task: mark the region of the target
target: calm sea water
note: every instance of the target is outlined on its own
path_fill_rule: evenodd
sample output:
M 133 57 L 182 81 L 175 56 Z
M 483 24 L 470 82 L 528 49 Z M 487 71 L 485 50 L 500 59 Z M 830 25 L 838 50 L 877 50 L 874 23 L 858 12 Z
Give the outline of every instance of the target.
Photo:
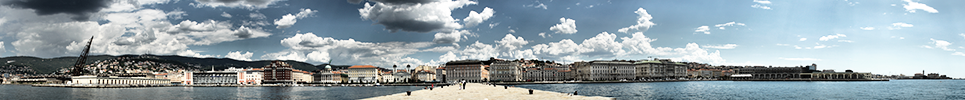
M 891 81 L 861 82 L 773 82 L 751 81 L 704 81 L 637 83 L 580 84 L 542 84 L 518 85 L 518 87 L 559 92 L 571 93 L 575 91 L 582 95 L 614 97 L 621 100 L 640 100 L 663 99 L 725 99 L 748 100 L 784 100 L 788 99 L 823 100 L 833 99 L 856 100 L 879 100 L 883 99 L 902 100 L 938 100 L 965 99 L 965 80 L 893 80 Z
M 749 81 L 701 81 L 679 82 L 629 83 L 573 84 L 542 84 L 516 85 L 519 87 L 551 91 L 571 93 L 576 90 L 582 95 L 614 97 L 621 100 L 676 99 L 728 99 L 751 100 L 758 99 L 773 100 L 796 99 L 820 100 L 833 99 L 859 100 L 882 99 L 914 100 L 929 99 L 965 99 L 965 80 L 893 80 L 891 81 L 863 82 L 771 82 Z M 66 88 L 44 87 L 32 87 L 25 85 L 0 85 L 0 99 L 31 100 L 59 100 L 82 99 L 107 100 L 122 99 L 161 99 L 165 100 L 178 99 L 195 99 L 212 100 L 235 99 L 309 99 L 313 100 L 322 99 L 342 100 L 347 99 L 359 99 L 399 93 L 406 91 L 423 89 L 421 86 L 394 86 L 372 87 L 162 87 L 140 88 Z

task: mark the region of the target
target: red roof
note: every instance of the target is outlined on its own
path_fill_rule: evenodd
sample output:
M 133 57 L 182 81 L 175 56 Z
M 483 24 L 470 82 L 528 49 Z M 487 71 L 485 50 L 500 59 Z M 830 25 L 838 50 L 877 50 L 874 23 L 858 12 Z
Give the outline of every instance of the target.
M 439 68 L 435 68 L 438 69 L 445 69 L 445 67 L 437 67 Z
M 349 69 L 356 68 L 377 68 L 375 66 L 369 65 L 355 65 L 350 67 L 349 68 Z

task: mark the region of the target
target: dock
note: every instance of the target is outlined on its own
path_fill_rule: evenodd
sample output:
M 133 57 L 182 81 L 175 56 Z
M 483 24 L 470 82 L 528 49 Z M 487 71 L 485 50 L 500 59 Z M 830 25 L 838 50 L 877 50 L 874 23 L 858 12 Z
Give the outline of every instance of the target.
M 475 100 L 550 100 L 612 100 L 615 98 L 608 97 L 594 96 L 572 95 L 572 93 L 563 93 L 538 90 L 533 90 L 532 94 L 528 94 L 531 89 L 512 87 L 508 87 L 500 85 L 495 86 L 476 83 L 469 83 L 464 90 L 459 88 L 457 84 L 443 87 L 436 87 L 432 89 L 427 89 L 411 91 L 411 95 L 406 95 L 409 93 L 400 93 L 363 99 L 364 100 L 413 100 L 417 99 L 422 100 L 458 100 L 462 99 Z

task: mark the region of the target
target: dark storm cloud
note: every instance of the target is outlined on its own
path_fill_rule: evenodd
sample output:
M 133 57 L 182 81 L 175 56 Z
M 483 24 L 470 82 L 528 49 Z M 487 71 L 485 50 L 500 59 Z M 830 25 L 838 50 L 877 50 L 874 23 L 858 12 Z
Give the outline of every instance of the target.
M 3 4 L 15 7 L 29 9 L 33 9 L 39 15 L 48 15 L 62 13 L 76 15 L 71 19 L 78 20 L 88 20 L 89 16 L 88 14 L 97 12 L 103 8 L 108 7 L 108 3 L 110 3 L 110 0 L 13 0 L 5 2 Z
M 384 25 L 386 29 L 387 29 L 393 32 L 396 32 L 400 30 L 404 31 L 413 32 L 430 32 L 438 29 L 442 29 L 446 28 L 445 23 L 435 23 L 422 21 L 414 20 L 400 20 L 398 21 L 378 21 L 377 23 Z

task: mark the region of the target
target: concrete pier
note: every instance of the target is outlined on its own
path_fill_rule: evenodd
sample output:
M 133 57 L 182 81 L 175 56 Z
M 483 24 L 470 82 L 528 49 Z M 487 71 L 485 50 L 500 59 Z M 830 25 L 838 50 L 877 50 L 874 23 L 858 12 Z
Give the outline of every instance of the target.
M 592 96 L 570 95 L 573 93 L 562 93 L 538 90 L 533 90 L 533 94 L 529 94 L 530 89 L 522 88 L 510 87 L 506 89 L 501 85 L 497 86 L 480 84 L 478 83 L 468 83 L 465 90 L 461 90 L 457 84 L 450 85 L 443 88 L 437 87 L 431 90 L 427 89 L 411 91 L 411 95 L 407 96 L 406 93 L 400 93 L 389 95 L 363 99 L 364 100 L 442 100 L 459 100 L 463 99 L 470 100 L 545 100 L 611 100 L 615 98 L 596 96 Z

